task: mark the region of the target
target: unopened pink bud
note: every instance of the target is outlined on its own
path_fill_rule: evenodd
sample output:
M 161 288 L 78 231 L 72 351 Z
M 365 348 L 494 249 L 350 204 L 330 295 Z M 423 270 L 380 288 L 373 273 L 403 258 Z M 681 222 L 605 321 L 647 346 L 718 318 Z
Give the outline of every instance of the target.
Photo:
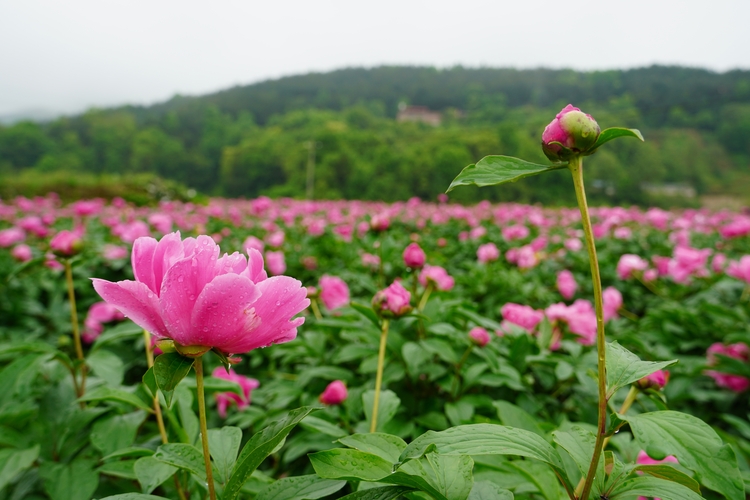
M 338 405 L 344 402 L 348 396 L 348 392 L 345 383 L 340 380 L 335 380 L 329 384 L 324 391 L 319 397 L 320 402 L 327 405 Z

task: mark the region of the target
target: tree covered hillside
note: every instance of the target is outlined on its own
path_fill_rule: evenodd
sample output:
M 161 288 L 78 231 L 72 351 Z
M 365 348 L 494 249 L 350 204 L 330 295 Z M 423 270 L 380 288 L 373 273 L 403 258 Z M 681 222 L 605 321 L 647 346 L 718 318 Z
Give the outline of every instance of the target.
M 280 195 L 304 197 L 310 144 L 314 145 L 315 197 L 395 200 L 416 196 L 428 199 L 443 191 L 460 169 L 488 154 L 507 154 L 545 161 L 538 145 L 542 128 L 569 101 L 595 116 L 602 127 L 624 126 L 641 128 L 648 141 L 644 144 L 625 141 L 590 158 L 593 200 L 605 203 L 676 203 L 653 186 L 676 185 L 700 194 L 731 194 L 744 196 L 750 183 L 750 71 L 735 71 L 719 74 L 699 69 L 664 67 L 586 73 L 567 70 L 534 70 L 403 67 L 381 67 L 372 69 L 355 68 L 283 78 L 196 97 L 178 97 L 154 106 L 95 110 L 43 124 L 26 122 L 0 128 L 0 173 L 7 178 L 57 172 L 84 175 L 153 173 L 185 184 L 207 194 L 234 196 Z M 566 176 L 550 175 L 503 190 L 482 192 L 482 197 L 558 204 L 571 202 Z M 399 103 L 423 106 L 442 113 L 441 126 L 395 121 Z M 466 189 L 456 195 L 470 202 L 478 193 Z M 0 195 L 10 196 L 10 181 Z

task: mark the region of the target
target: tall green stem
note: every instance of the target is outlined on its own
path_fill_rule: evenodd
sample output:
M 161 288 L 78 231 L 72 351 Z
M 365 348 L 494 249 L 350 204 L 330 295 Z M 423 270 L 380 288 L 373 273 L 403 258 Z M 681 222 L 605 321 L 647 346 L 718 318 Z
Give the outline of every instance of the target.
M 199 412 L 200 430 L 208 488 L 210 500 L 216 500 L 216 496 L 209 451 L 208 434 L 206 419 L 205 399 L 204 392 L 204 380 L 202 357 L 195 358 L 194 368 L 196 375 L 196 379 L 198 402 Z
M 457 395 L 458 386 L 460 378 L 460 373 L 463 366 L 470 355 L 474 347 L 474 344 L 470 344 L 464 353 L 462 357 L 459 362 L 455 366 L 455 376 L 452 384 L 451 391 L 451 396 L 455 399 Z
M 74 383 L 77 388 L 77 397 L 82 397 L 85 391 L 86 367 L 81 341 L 75 296 L 74 285 L 72 274 L 72 267 L 70 259 L 64 259 L 64 264 L 67 288 L 71 311 L 71 323 L 77 359 L 80 363 L 79 367 L 81 374 L 81 379 L 80 384 Z M 74 376 L 74 381 L 75 383 L 75 373 Z
M 581 157 L 574 157 L 569 162 L 569 170 L 571 171 L 583 227 L 586 238 L 586 244 L 589 257 L 594 295 L 597 330 L 597 337 L 596 341 L 598 360 L 598 416 L 596 440 L 593 454 L 580 499 L 587 500 L 591 490 L 606 435 L 606 413 L 607 409 L 606 388 L 606 370 L 605 337 L 603 315 L 603 295 L 599 268 L 594 239 L 584 187 L 583 176 L 583 165 Z
M 377 421 L 379 406 L 379 402 L 385 358 L 385 353 L 387 341 L 387 337 L 389 328 L 389 319 L 383 319 L 382 322 L 379 351 L 378 356 L 378 363 L 376 377 L 375 391 L 372 412 L 372 417 L 371 421 L 370 432 L 375 432 L 377 427 Z

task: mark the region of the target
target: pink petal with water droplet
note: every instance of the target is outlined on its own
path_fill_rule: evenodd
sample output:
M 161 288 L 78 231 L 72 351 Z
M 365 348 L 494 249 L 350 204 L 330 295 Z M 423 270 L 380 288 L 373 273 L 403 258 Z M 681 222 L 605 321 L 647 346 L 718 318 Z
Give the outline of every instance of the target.
M 160 239 L 154 251 L 153 264 L 153 270 L 155 290 L 158 294 L 160 292 L 163 279 L 168 269 L 175 263 L 184 257 L 183 246 L 179 231 L 165 235 Z
M 256 248 L 248 248 L 248 262 L 247 269 L 242 272 L 242 275 L 247 277 L 256 284 L 267 279 L 268 277 L 266 272 L 264 269 L 264 262 L 262 254 Z
M 170 336 L 159 313 L 158 297 L 144 283 L 132 281 L 122 281 L 115 283 L 99 279 L 92 279 L 93 285 L 98 294 L 107 302 L 113 305 L 135 323 L 151 333 L 159 337 L 166 337 Z
M 153 269 L 153 264 L 154 252 L 158 244 L 156 239 L 149 237 L 139 237 L 134 241 L 131 257 L 131 262 L 134 275 L 136 280 L 143 283 L 153 292 L 158 294 L 159 288 L 156 287 Z
M 287 276 L 278 276 L 266 279 L 256 284 L 261 293 L 260 298 L 251 306 L 255 308 L 255 312 L 261 319 L 261 323 L 251 335 L 239 338 L 226 347 L 225 352 L 236 353 L 243 353 L 259 347 L 266 347 L 273 344 L 286 342 L 296 338 L 297 329 L 304 321 L 303 317 L 291 319 L 310 305 L 310 301 L 306 297 L 306 289 L 301 286 L 301 282 Z
M 231 352 L 224 348 L 237 340 L 253 334 L 253 330 L 262 322 L 252 309 L 252 305 L 262 295 L 254 283 L 245 277 L 235 274 L 225 274 L 217 277 L 203 289 L 198 298 L 193 309 L 192 318 L 193 331 L 190 336 L 190 344 L 205 345 L 215 347 L 225 352 Z

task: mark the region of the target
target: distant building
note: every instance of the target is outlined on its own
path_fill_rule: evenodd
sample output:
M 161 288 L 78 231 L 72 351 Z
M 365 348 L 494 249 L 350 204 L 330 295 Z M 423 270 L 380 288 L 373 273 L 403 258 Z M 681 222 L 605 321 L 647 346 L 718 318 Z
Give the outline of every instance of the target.
M 424 106 L 413 106 L 402 103 L 399 106 L 399 110 L 396 118 L 398 122 L 403 122 L 408 121 L 425 123 L 432 126 L 439 126 L 442 121 L 442 116 L 440 112 L 433 111 Z

